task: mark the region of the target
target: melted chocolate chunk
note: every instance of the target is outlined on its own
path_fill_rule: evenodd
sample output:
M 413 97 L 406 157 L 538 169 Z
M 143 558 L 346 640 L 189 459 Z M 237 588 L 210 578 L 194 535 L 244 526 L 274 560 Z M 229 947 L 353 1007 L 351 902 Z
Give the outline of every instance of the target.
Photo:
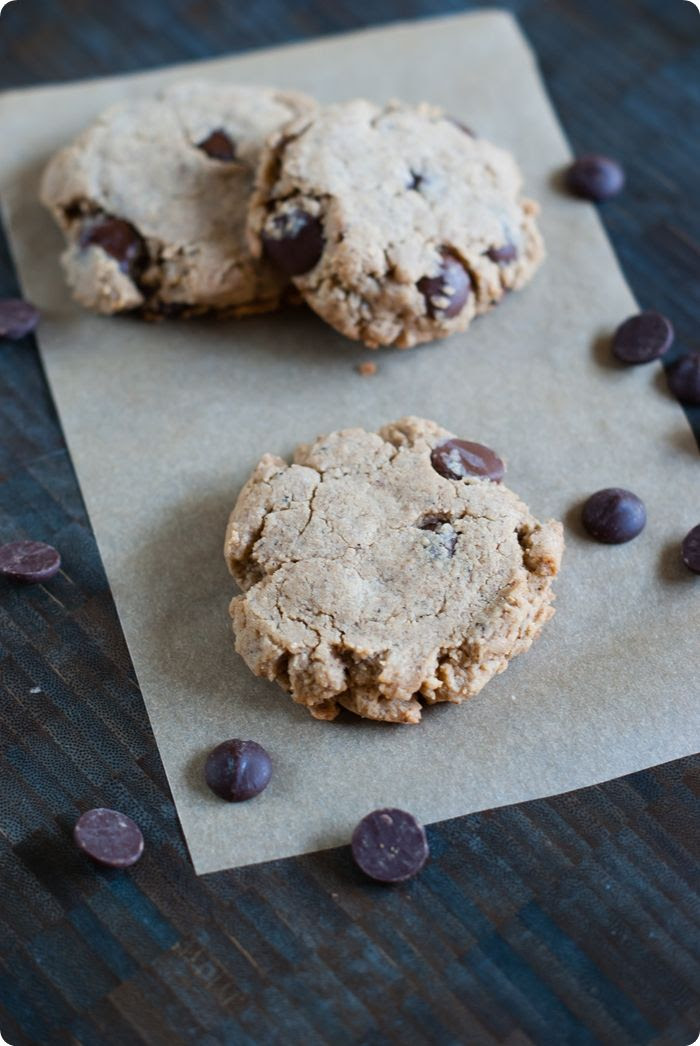
M 467 302 L 471 289 L 471 277 L 462 262 L 448 251 L 443 250 L 439 272 L 434 276 L 423 277 L 416 284 L 425 299 L 428 315 L 434 319 L 453 318 L 459 314 Z
M 458 480 L 470 476 L 486 478 L 498 483 L 502 480 L 505 472 L 505 464 L 491 449 L 478 443 L 452 438 L 439 444 L 431 451 L 431 465 L 444 478 Z
M 289 276 L 301 275 L 312 269 L 320 259 L 325 241 L 321 220 L 298 208 L 274 217 L 272 232 L 263 232 L 262 239 L 265 252 L 270 260 Z
M 486 253 L 490 260 L 497 264 L 502 265 L 508 264 L 516 259 L 518 254 L 517 249 L 512 242 L 507 242 L 499 247 L 492 247 Z
M 144 267 L 147 257 L 145 243 L 136 229 L 130 223 L 118 218 L 104 215 L 87 222 L 83 228 L 80 240 L 81 247 L 98 246 L 117 261 L 122 271 L 133 277 Z
M 235 144 L 226 132 L 223 129 L 219 128 L 214 130 L 204 139 L 197 144 L 197 147 L 204 152 L 211 158 L 223 162 L 230 162 L 234 160 L 236 155 Z

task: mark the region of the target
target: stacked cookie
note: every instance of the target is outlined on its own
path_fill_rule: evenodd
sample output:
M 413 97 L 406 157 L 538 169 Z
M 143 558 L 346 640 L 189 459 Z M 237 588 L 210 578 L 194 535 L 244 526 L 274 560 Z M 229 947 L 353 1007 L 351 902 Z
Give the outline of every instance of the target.
M 215 312 L 237 316 L 271 310 L 298 295 L 334 329 L 371 347 L 390 345 L 406 347 L 466 329 L 473 317 L 488 310 L 506 291 L 524 286 L 543 258 L 543 244 L 535 223 L 537 204 L 521 196 L 521 175 L 511 155 L 478 137 L 435 107 L 355 101 L 323 107 L 298 92 L 252 87 L 194 83 L 174 85 L 155 98 L 115 105 L 49 163 L 40 193 L 67 237 L 62 263 L 77 301 L 104 314 L 136 310 L 146 316 Z

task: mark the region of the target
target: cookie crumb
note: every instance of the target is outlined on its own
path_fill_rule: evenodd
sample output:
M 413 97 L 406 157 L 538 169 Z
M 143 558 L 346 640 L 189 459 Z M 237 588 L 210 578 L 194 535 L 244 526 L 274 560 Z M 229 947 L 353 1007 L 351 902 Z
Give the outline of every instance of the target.
M 356 369 L 359 374 L 364 377 L 372 376 L 377 373 L 378 367 L 376 363 L 372 361 L 364 361 L 357 364 Z

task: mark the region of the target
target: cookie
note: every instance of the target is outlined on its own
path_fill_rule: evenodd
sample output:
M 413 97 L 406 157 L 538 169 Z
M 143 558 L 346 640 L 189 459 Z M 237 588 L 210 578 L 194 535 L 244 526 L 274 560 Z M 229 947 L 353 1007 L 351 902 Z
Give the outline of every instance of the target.
M 67 279 L 81 305 L 105 314 L 137 309 L 151 315 L 221 311 L 237 316 L 276 308 L 289 281 L 279 269 L 252 257 L 245 240 L 246 213 L 260 151 L 266 137 L 300 114 L 311 112 L 315 103 L 301 94 L 264 88 L 183 82 L 153 98 L 114 105 L 72 143 L 54 156 L 43 176 L 41 197 L 65 233 L 68 245 L 61 258 Z
M 543 259 L 543 243 L 535 222 L 538 205 L 520 196 L 521 176 L 512 155 L 478 137 L 435 107 L 391 103 L 383 108 L 361 100 L 329 106 L 301 118 L 271 138 L 262 156 L 250 213 L 249 231 L 252 253 L 269 259 L 291 277 L 308 304 L 338 331 L 371 347 L 386 345 L 406 347 L 465 330 L 473 318 L 499 301 L 506 291 L 524 286 Z
M 229 520 L 224 555 L 244 594 L 234 597 L 230 608 L 238 651 L 253 673 L 277 682 L 318 719 L 333 719 L 342 707 L 370 719 L 399 723 L 418 723 L 424 703 L 459 702 L 475 694 L 516 655 L 526 650 L 553 613 L 551 583 L 558 571 L 563 549 L 562 526 L 553 520 L 540 524 L 515 494 L 489 476 L 498 474 L 500 458 L 477 444 L 463 444 L 433 422 L 409 416 L 372 433 L 357 428 L 336 432 L 297 448 L 293 464 L 266 453 L 243 488 Z

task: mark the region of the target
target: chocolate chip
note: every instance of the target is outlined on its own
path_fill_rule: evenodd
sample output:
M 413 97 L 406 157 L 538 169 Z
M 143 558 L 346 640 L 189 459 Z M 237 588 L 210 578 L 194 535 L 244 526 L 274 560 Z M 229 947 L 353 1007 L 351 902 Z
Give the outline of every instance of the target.
M 692 573 L 700 574 L 700 523 L 687 534 L 682 543 L 681 550 L 682 558 L 685 565 Z
M 30 583 L 46 581 L 55 575 L 61 567 L 61 557 L 57 550 L 51 546 L 42 542 L 27 540 L 21 540 L 0 546 L 0 573 L 14 580 Z
M 35 306 L 20 299 L 5 299 L 0 301 L 0 337 L 17 340 L 32 332 L 36 328 L 39 318 L 39 313 Z
M 518 254 L 517 249 L 512 242 L 507 242 L 499 247 L 492 247 L 485 253 L 494 263 L 502 265 L 507 264 L 515 260 Z
M 461 479 L 472 476 L 487 478 L 495 482 L 501 482 L 505 472 L 504 462 L 489 448 L 478 443 L 452 438 L 439 444 L 431 451 L 431 465 L 442 476 L 448 479 Z
M 604 201 L 620 192 L 624 185 L 625 177 L 623 169 L 614 159 L 598 154 L 589 154 L 577 158 L 567 170 L 566 179 L 568 188 L 576 195 L 598 202 Z
M 231 802 L 238 802 L 250 799 L 262 792 L 269 782 L 272 770 L 270 758 L 264 748 L 255 742 L 232 739 L 220 744 L 209 753 L 205 766 L 205 780 L 210 789 L 221 798 Z
M 416 284 L 425 299 L 428 315 L 435 319 L 452 318 L 460 313 L 467 301 L 471 288 L 471 277 L 460 260 L 448 251 L 442 251 L 440 269 L 437 275 L 423 277 Z
M 606 488 L 595 493 L 588 498 L 583 507 L 582 522 L 589 534 L 598 541 L 607 544 L 617 544 L 626 542 L 636 537 L 644 528 L 646 521 L 646 511 L 643 502 L 633 493 L 621 488 Z
M 121 219 L 108 216 L 101 216 L 92 221 L 87 222 L 83 229 L 80 239 L 81 247 L 98 246 L 119 263 L 119 267 L 127 274 L 133 275 L 142 267 L 146 259 L 146 250 L 144 241 L 136 229 L 128 222 Z
M 362 819 L 353 832 L 351 843 L 352 854 L 356 863 L 365 874 L 376 881 L 390 883 L 405 881 L 419 872 L 427 861 L 429 851 L 425 830 L 410 813 L 394 808 L 386 808 L 373 811 Z
M 144 847 L 144 841 L 141 831 L 134 821 L 126 815 L 114 810 L 103 808 L 95 808 L 84 813 L 76 823 L 73 834 L 76 845 L 86 854 L 98 863 L 115 868 L 125 868 L 131 866 L 141 857 Z
M 614 333 L 612 344 L 612 351 L 615 357 L 622 362 L 630 364 L 642 364 L 658 358 L 664 354 L 672 344 L 674 333 L 672 325 L 666 317 L 655 311 L 644 311 L 623 322 Z
M 690 405 L 700 405 L 700 353 L 692 352 L 682 356 L 669 367 L 667 373 L 668 385 L 672 392 L 680 402 Z
M 322 254 L 325 240 L 321 221 L 299 208 L 279 215 L 273 221 L 274 233 L 263 232 L 262 238 L 265 252 L 269 259 L 289 276 L 300 275 L 307 272 L 316 265 Z
M 204 152 L 211 158 L 223 162 L 229 162 L 235 160 L 235 144 L 226 132 L 222 128 L 214 129 L 205 139 L 197 143 L 197 147 Z
M 421 186 L 425 180 L 424 176 L 411 170 L 410 173 L 410 179 L 406 187 L 410 190 L 419 191 Z

